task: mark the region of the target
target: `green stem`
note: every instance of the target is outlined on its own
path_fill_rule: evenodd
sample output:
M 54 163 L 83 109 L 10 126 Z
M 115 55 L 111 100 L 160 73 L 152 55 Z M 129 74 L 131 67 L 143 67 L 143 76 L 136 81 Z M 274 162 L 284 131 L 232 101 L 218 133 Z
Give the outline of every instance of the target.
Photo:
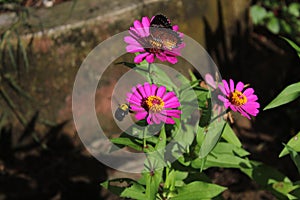
M 147 128 L 143 130 L 143 148 L 146 148 L 147 147 L 146 140 L 146 132 Z
M 151 76 L 151 70 L 150 72 L 151 68 L 151 63 L 148 63 L 148 69 L 149 77 L 152 84 L 153 82 L 153 80 Z

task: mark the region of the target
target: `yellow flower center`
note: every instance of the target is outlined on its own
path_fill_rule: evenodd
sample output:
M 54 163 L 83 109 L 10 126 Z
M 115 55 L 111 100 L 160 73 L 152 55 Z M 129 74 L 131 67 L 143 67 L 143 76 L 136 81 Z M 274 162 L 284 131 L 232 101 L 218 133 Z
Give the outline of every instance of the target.
M 236 106 L 241 106 L 245 104 L 246 102 L 247 104 L 247 98 L 242 92 L 235 90 L 234 92 L 230 93 L 229 98 L 228 98 L 231 103 Z
M 160 97 L 156 96 L 152 96 L 154 95 L 150 96 L 144 101 L 145 105 L 149 111 L 156 113 L 156 112 L 160 112 L 164 107 L 164 102 Z

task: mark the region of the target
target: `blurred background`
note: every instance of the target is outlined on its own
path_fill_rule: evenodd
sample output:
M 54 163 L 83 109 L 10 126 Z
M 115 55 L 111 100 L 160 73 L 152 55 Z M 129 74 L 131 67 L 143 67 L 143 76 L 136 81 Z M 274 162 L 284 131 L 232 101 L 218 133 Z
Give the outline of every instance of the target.
M 126 174 L 107 168 L 89 154 L 79 140 L 72 119 L 71 98 L 73 85 L 77 71 L 87 54 L 102 41 L 130 27 L 135 19 L 162 13 L 180 27 L 180 31 L 198 41 L 208 52 L 219 68 L 223 78 L 249 83 L 256 91 L 263 109 L 278 93 L 288 85 L 300 81 L 300 63 L 296 52 L 279 36 L 284 36 L 300 44 L 300 1 L 293 0 L 166 0 L 34 0 L 0 0 L 0 199 L 120 199 L 102 188 L 99 183 L 109 178 L 129 176 L 135 178 L 138 174 Z M 277 158 L 285 142 L 299 131 L 300 100 L 286 105 L 260 113 L 255 119 L 251 121 L 236 115 L 233 127 L 236 133 L 243 143 L 243 147 L 251 153 L 250 159 L 261 161 L 276 168 L 294 180 L 299 179 L 295 174 L 296 170 L 289 157 Z M 222 194 L 224 199 L 276 199 L 268 192 L 260 189 L 260 187 L 236 169 L 208 169 L 208 176 L 216 183 L 230 188 Z M 125 66 L 112 64 L 113 69 L 106 72 L 96 94 L 96 111 L 105 120 L 100 123 L 111 138 L 119 130 L 114 121 L 111 106 L 111 94 L 118 79 L 128 70 Z M 183 58 L 174 67 L 180 72 L 186 74 Z M 132 55 L 127 55 L 119 61 L 126 59 L 132 60 Z

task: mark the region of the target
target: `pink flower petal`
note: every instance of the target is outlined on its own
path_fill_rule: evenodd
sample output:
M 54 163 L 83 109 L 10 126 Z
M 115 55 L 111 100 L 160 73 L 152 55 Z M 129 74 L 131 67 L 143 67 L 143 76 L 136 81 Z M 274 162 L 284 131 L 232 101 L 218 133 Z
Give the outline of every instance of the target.
M 172 118 L 168 117 L 167 118 L 165 122 L 167 124 L 175 124 L 175 122 Z
M 149 83 L 147 81 L 144 85 L 144 87 L 145 93 L 147 97 L 151 96 L 151 87 Z
M 178 102 L 178 98 L 176 96 L 172 96 L 174 97 L 168 99 L 168 100 L 165 101 L 165 105 L 166 104 L 174 102 Z
M 172 30 L 177 32 L 179 30 L 179 26 L 177 25 L 173 25 L 172 29 L 174 29 Z
M 146 56 L 146 61 L 149 63 L 153 63 L 155 59 L 154 54 L 150 54 Z
M 136 113 L 135 117 L 137 120 L 141 120 L 145 118 L 147 116 L 148 112 L 144 111 L 142 112 L 140 112 Z
M 233 92 L 234 92 L 235 88 L 234 87 L 234 82 L 231 78 L 229 82 L 230 86 L 230 91 Z
M 149 125 L 153 124 L 151 117 L 152 119 L 152 114 L 150 112 L 146 120 L 148 124 L 151 124 Z
M 161 98 L 162 98 L 166 91 L 166 87 L 164 86 L 160 86 L 157 91 L 156 95 Z
M 138 55 L 134 58 L 134 62 L 137 63 L 139 63 L 143 61 L 145 57 L 149 55 L 149 53 L 147 52 L 145 53 L 143 53 Z
M 166 57 L 167 61 L 171 63 L 172 64 L 174 64 L 178 62 L 177 58 L 172 56 L 168 56 L 168 54 Z
M 151 95 L 156 95 L 156 92 L 158 88 L 155 84 L 152 84 L 151 91 Z
M 241 91 L 239 92 L 243 91 L 244 87 L 244 84 L 242 82 L 238 82 L 236 86 L 236 90 Z
M 181 112 L 177 112 L 180 110 L 164 110 L 166 111 L 166 115 L 171 117 L 180 118 L 180 116 Z M 173 111 L 178 111 L 176 112 L 171 112 Z
M 129 46 L 126 46 L 126 51 L 130 53 L 145 52 L 144 48 L 140 46 L 131 45 L 127 45 Z
M 141 93 L 142 98 L 146 98 L 147 96 L 143 86 L 139 84 L 137 86 L 138 91 Z
M 165 102 L 169 100 L 171 98 L 175 96 L 176 96 L 174 92 L 169 92 L 165 94 L 162 98 L 163 101 Z
M 242 93 L 246 96 L 249 96 L 253 94 L 254 93 L 254 89 L 252 88 L 248 88 Z
M 218 86 L 222 93 L 227 96 L 228 94 L 225 89 L 224 86 L 225 85 L 219 84 Z
M 124 39 L 125 42 L 132 45 L 140 45 L 140 43 L 132 37 L 130 36 L 125 36 Z
M 170 102 L 172 103 L 167 103 L 163 106 L 166 108 L 177 108 L 181 105 L 180 104 L 179 102 Z
M 230 109 L 236 112 L 237 110 L 236 106 L 235 106 L 231 104 L 229 104 Z
M 134 111 L 142 112 L 146 110 L 145 109 L 139 106 L 133 105 L 131 103 L 130 108 L 133 112 Z
M 227 82 L 228 81 L 222 80 L 225 91 L 225 93 L 224 93 L 226 96 L 230 94 L 230 90 Z
M 156 56 L 159 60 L 164 62 L 165 61 L 167 60 L 165 55 L 160 53 L 158 54 L 156 54 Z
M 214 79 L 211 74 L 206 74 L 205 76 L 205 80 L 208 85 L 214 89 L 216 89 L 216 83 Z

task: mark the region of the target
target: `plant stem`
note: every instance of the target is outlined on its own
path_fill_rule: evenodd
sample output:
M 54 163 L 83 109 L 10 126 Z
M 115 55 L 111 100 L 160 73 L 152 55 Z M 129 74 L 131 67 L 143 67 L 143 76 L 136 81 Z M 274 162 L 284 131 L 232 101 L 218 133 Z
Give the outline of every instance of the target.
M 153 82 L 153 80 L 151 76 L 151 70 L 150 72 L 151 68 L 151 63 L 148 63 L 148 69 L 149 77 L 152 84 Z

